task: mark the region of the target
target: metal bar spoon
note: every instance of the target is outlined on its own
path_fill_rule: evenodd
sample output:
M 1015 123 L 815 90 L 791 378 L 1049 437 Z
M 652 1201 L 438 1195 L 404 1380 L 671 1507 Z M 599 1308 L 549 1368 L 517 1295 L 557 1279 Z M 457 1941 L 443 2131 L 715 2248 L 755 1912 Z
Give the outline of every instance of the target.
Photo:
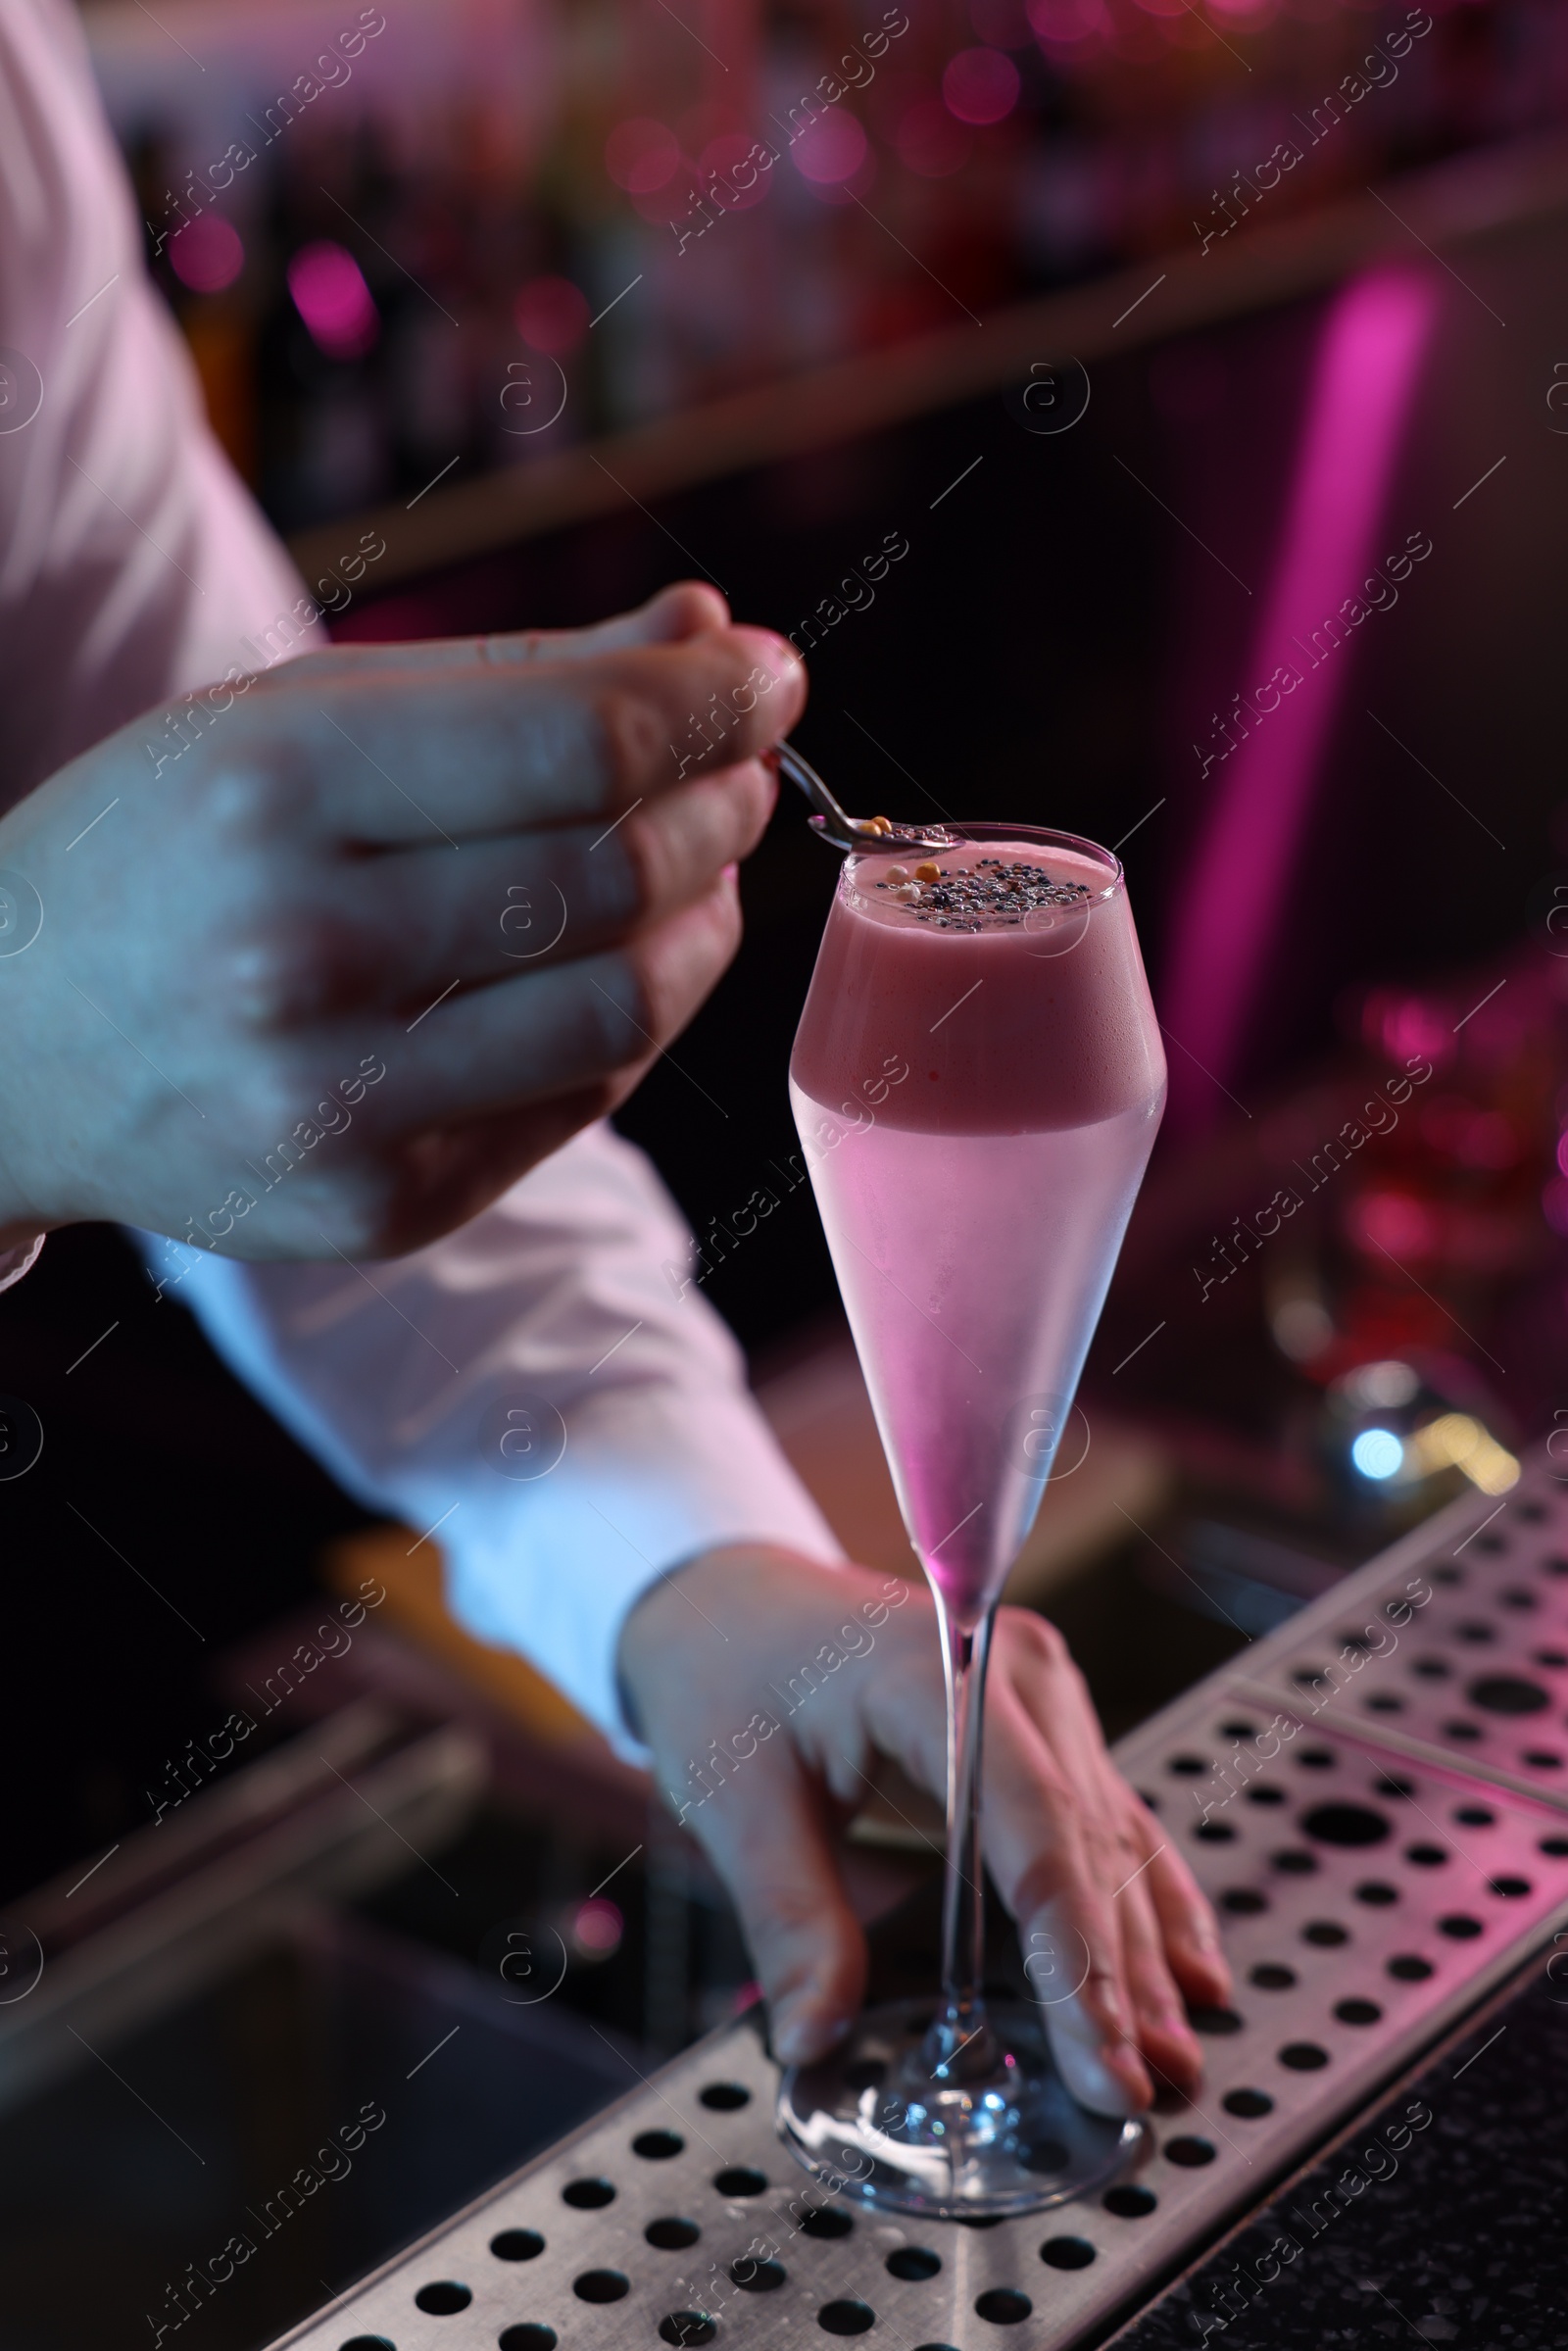
M 942 826 L 923 828 L 893 824 L 886 817 L 857 818 L 850 816 L 817 772 L 789 742 L 780 742 L 767 754 L 779 770 L 805 794 L 815 811 L 808 820 L 812 830 L 828 844 L 844 852 L 870 850 L 920 852 L 947 851 L 958 846 L 957 836 Z

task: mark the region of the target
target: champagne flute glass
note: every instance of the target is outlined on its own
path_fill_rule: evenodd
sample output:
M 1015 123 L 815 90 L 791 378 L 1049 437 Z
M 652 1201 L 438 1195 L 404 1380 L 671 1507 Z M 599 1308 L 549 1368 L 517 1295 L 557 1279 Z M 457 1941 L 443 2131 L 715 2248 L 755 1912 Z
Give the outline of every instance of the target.
M 955 846 L 927 863 L 872 852 L 849 857 L 842 870 L 791 1059 L 791 1103 L 907 1533 L 935 1594 L 948 1697 L 948 1831 L 940 1998 L 868 2009 L 828 2058 L 785 2073 L 776 2119 L 801 2161 L 873 2202 L 922 2214 L 984 2218 L 1056 2202 L 1119 2168 L 1142 2127 L 1092 2115 L 1074 2104 L 1052 2062 L 1041 2005 L 984 1997 L 980 1799 L 984 1680 L 995 1610 L 1073 1415 L 1072 1398 L 1164 1103 L 1165 1065 L 1120 866 L 1112 854 L 1074 836 L 1014 824 L 955 825 Z M 1088 1952 L 1035 1952 L 1025 1970 L 1044 1998 L 1071 1996 L 1087 1972 Z

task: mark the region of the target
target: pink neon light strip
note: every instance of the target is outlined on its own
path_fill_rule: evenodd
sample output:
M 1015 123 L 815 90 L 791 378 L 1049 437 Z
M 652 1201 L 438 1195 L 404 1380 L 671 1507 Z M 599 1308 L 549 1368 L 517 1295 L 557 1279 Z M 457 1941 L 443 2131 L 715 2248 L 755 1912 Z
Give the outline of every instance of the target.
M 1381 271 L 1352 283 L 1336 301 L 1325 324 L 1307 403 L 1298 464 L 1271 579 L 1249 660 L 1252 693 L 1282 665 L 1299 672 L 1302 681 L 1265 717 L 1243 719 L 1252 730 L 1225 759 L 1201 842 L 1187 879 L 1161 1007 L 1169 1033 L 1193 1057 L 1173 1056 L 1172 1096 L 1178 1123 L 1192 1130 L 1212 1122 L 1222 1099 L 1191 1062 L 1224 1082 L 1234 1074 L 1325 754 L 1356 656 L 1353 637 L 1325 655 L 1312 636 L 1360 587 L 1375 563 L 1374 543 L 1439 301 L 1431 282 L 1407 272 Z

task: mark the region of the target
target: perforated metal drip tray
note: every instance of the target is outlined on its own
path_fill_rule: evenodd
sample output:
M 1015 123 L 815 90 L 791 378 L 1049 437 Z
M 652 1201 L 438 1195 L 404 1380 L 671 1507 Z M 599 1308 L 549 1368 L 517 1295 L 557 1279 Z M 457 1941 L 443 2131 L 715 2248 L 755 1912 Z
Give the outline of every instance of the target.
M 1067 2347 L 1105 2329 L 1401 2069 L 1568 1917 L 1568 1789 L 1558 1801 L 1552 1764 L 1522 1761 L 1568 1745 L 1568 1508 L 1543 1458 L 1532 1466 L 1500 1514 L 1483 1498 L 1456 1504 L 1255 1648 L 1120 1743 L 1118 1759 L 1215 1901 L 1238 1984 L 1235 2009 L 1198 2014 L 1209 2064 L 1200 2099 L 1161 2110 L 1122 2180 L 1033 2219 L 981 2228 L 902 2221 L 817 2189 L 785 2152 L 771 2127 L 777 2074 L 750 2021 L 711 2037 L 285 2340 L 301 2351 L 599 2351 L 873 2333 L 901 2351 Z M 1419 1696 L 1440 1684 L 1464 1704 L 1449 1715 Z

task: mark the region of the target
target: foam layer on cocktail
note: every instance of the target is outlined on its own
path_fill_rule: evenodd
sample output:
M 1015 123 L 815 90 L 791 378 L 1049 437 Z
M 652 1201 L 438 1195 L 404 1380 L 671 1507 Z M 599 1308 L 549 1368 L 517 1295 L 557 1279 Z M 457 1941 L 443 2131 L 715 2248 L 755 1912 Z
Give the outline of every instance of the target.
M 949 882 L 963 877 L 968 898 L 1000 872 L 1026 867 L 1062 886 L 1059 904 L 1029 904 L 1041 894 L 1024 883 L 994 882 L 994 907 L 943 910 L 944 886 L 889 880 L 911 869 L 908 858 L 869 855 L 853 857 L 841 879 L 819 954 L 808 1013 L 796 1042 L 791 1074 L 803 1093 L 831 1109 L 859 1100 L 892 1055 L 907 1059 L 911 1075 L 877 1112 L 889 1125 L 949 1134 L 1012 1134 L 1092 1124 L 1149 1101 L 1164 1083 L 1163 1057 L 1126 894 L 1109 864 L 1087 854 L 1004 839 L 967 844 L 936 860 Z

